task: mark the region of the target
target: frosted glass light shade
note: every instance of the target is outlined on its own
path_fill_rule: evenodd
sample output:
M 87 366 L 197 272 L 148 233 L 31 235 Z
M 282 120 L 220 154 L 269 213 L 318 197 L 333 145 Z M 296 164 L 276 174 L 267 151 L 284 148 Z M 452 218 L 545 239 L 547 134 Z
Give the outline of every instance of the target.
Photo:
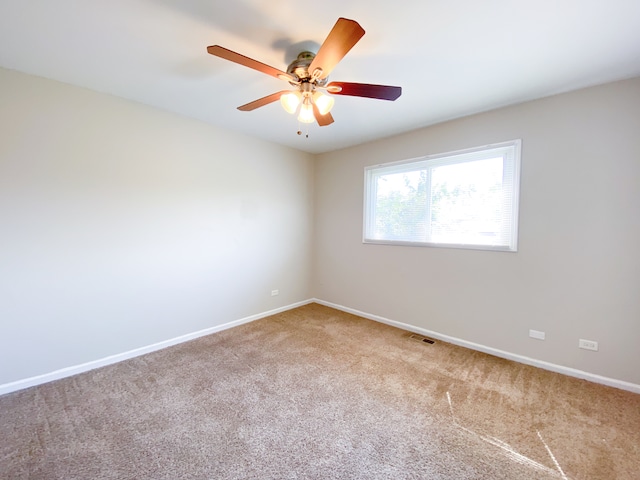
M 315 118 L 313 112 L 313 108 L 311 104 L 303 103 L 300 109 L 300 114 L 299 112 L 298 120 L 303 123 L 310 123 L 314 122 Z
M 334 104 L 334 100 L 331 96 L 324 95 L 319 92 L 314 92 L 314 102 L 318 108 L 321 115 L 324 115 L 330 112 Z
M 288 113 L 293 114 L 295 113 L 300 101 L 301 96 L 300 92 L 289 92 L 281 95 L 280 100 L 282 106 Z

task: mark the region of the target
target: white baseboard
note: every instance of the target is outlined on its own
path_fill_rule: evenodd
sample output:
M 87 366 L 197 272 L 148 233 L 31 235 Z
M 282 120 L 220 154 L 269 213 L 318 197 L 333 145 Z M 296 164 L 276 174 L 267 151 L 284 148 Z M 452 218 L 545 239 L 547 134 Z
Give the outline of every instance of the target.
M 61 369 L 48 373 L 0 385 L 0 395 L 5 394 L 71 376 L 149 353 L 247 323 L 311 303 L 316 303 L 405 330 L 425 335 L 446 342 L 499 357 L 551 371 L 640 394 L 640 385 L 595 374 L 555 364 L 496 349 L 393 320 L 322 300 L 314 298 L 250 316 L 220 325 L 170 339 L 150 345 L 82 364 Z
M 198 338 L 247 323 L 314 302 L 314 300 L 310 299 L 254 315 L 237 320 L 198 331 L 132 350 L 81 364 L 61 369 L 48 373 L 8 383 L 0 385 L 0 395 L 5 394 L 67 377 L 105 366 L 149 353 Z
M 449 343 L 528 365 L 574 377 L 636 393 L 640 393 L 640 385 L 595 374 L 543 361 L 485 346 L 418 327 L 389 319 L 318 299 L 313 299 L 313 302 L 375 321 L 420 334 Z

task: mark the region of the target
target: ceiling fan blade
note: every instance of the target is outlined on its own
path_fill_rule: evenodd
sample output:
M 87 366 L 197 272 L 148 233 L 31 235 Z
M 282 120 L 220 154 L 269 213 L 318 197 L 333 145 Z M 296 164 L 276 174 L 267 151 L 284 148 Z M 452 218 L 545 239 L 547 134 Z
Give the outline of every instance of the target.
M 290 74 L 250 58 L 225 48 L 218 45 L 215 45 L 207 47 L 207 52 L 212 55 L 222 58 L 247 67 L 277 78 L 288 81 L 298 82 L 298 79 Z
M 332 116 L 329 112 L 324 115 L 321 114 L 316 104 L 314 102 L 313 105 L 313 110 L 314 116 L 319 126 L 325 126 L 329 125 L 334 122 L 334 120 Z
M 337 95 L 355 96 L 393 101 L 400 97 L 402 92 L 402 88 L 397 86 L 380 85 L 345 82 L 331 82 L 326 86 L 327 92 Z
M 344 18 L 339 18 L 320 48 L 309 67 L 309 72 L 312 76 L 315 69 L 321 69 L 322 73 L 317 78 L 322 79 L 326 78 L 334 68 L 359 40 L 365 33 L 364 29 L 355 21 Z
M 283 91 L 277 92 L 254 101 L 241 106 L 236 109 L 243 111 L 251 111 L 261 107 L 279 100 L 282 94 L 289 93 L 288 89 Z

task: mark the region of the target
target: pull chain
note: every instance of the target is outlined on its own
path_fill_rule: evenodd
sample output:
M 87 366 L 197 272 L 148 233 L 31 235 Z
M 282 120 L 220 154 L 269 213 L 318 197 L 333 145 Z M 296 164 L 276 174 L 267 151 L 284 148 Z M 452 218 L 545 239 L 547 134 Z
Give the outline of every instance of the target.
M 301 136 L 303 132 L 302 131 L 300 122 L 298 122 L 298 126 L 297 135 Z M 308 138 L 309 138 L 309 134 L 308 123 L 307 126 L 305 128 L 305 137 Z

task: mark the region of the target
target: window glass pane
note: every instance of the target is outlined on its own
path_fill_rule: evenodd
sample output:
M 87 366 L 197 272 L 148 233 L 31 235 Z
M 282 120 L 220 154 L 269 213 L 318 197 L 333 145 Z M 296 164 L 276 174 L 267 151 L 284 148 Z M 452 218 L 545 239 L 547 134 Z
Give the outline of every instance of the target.
M 426 169 L 406 172 L 380 175 L 375 177 L 376 186 L 375 209 L 375 238 L 393 240 L 424 241 L 427 221 L 427 193 L 426 182 L 427 174 Z
M 431 200 L 431 241 L 441 243 L 453 243 L 489 245 L 500 243 L 502 235 L 502 220 L 503 192 L 502 186 L 503 170 L 503 158 L 496 158 L 436 167 L 432 171 Z
M 513 251 L 517 249 L 519 172 L 520 168 L 520 139 L 504 143 L 365 168 L 364 242 L 421 245 L 452 246 Z

